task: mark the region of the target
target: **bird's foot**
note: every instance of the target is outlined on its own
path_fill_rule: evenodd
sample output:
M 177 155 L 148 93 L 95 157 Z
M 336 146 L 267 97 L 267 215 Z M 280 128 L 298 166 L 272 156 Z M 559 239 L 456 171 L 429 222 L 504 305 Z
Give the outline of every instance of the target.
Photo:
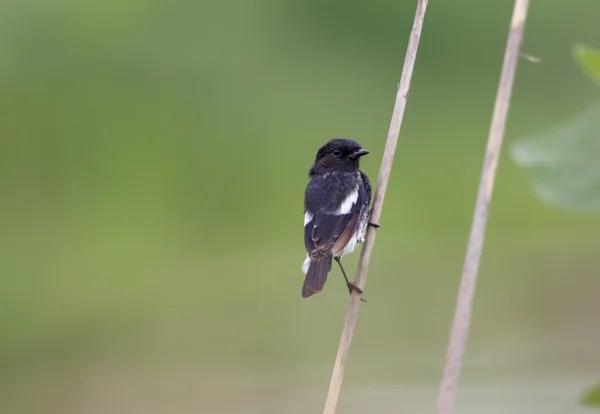
M 362 289 L 357 286 L 352 282 L 348 281 L 347 284 L 348 290 L 349 288 L 349 292 L 351 295 L 353 291 L 357 291 L 358 293 L 362 295 L 364 293 L 363 289 Z M 363 302 L 367 302 L 361 295 L 360 300 Z
M 373 223 L 369 221 L 367 224 L 370 226 L 377 228 L 381 227 L 381 225 L 376 223 Z

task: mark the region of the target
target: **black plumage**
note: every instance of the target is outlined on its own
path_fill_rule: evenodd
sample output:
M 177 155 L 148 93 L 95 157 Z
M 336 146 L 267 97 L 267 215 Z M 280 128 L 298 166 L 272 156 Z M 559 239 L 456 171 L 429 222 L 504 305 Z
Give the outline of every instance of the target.
M 302 269 L 306 275 L 301 295 L 306 298 L 322 290 L 334 259 L 339 263 L 349 289 L 357 289 L 347 278 L 340 261 L 341 257 L 353 251 L 357 244 L 363 241 L 363 233 L 368 220 L 371 197 L 371 187 L 369 179 L 359 168 L 360 158 L 368 153 L 357 141 L 339 138 L 331 140 L 318 150 L 314 163 L 309 172 L 310 180 L 306 188 L 304 204 L 305 210 L 304 237 L 307 256 Z

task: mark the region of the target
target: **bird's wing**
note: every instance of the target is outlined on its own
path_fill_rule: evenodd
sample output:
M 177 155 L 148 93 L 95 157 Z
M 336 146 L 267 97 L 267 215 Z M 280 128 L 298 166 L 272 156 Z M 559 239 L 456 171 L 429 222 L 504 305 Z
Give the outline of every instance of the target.
M 328 214 L 321 211 L 316 213 L 311 221 L 305 225 L 305 246 L 310 258 L 317 258 L 329 255 L 333 250 L 337 251 L 344 247 L 350 239 L 359 217 L 359 212 L 355 212 L 341 215 Z
M 308 208 L 305 212 L 305 246 L 310 258 L 318 258 L 342 250 L 351 238 L 360 217 L 362 206 L 371 198 L 366 186 L 362 186 L 357 184 L 344 193 L 345 197 L 337 200 L 317 185 L 313 188 L 308 188 L 307 197 L 313 197 L 312 208 Z

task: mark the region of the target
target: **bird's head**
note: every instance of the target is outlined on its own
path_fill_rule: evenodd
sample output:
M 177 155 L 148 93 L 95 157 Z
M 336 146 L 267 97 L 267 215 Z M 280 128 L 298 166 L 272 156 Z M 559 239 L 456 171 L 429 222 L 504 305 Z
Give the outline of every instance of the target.
M 319 149 L 316 155 L 315 164 L 320 165 L 326 168 L 343 171 L 357 171 L 359 167 L 359 161 L 361 157 L 369 153 L 369 151 L 363 149 L 359 143 L 349 139 L 337 138 L 329 141 Z

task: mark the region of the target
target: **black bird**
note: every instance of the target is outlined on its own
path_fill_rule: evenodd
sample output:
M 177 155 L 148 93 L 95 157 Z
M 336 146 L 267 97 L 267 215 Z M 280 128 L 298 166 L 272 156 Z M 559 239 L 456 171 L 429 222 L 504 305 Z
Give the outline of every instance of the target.
M 364 241 L 364 230 L 369 220 L 371 195 L 371 187 L 369 179 L 359 168 L 360 158 L 368 153 L 358 142 L 348 139 L 337 138 L 329 141 L 317 151 L 314 165 L 310 168 L 309 175 L 310 180 L 305 191 L 304 237 L 307 256 L 302 267 L 305 278 L 301 294 L 305 298 L 321 292 L 332 266 L 332 260 L 337 260 L 350 292 L 356 290 L 363 294 L 362 290 L 349 281 L 341 264 L 341 258 L 354 250 L 357 244 Z

